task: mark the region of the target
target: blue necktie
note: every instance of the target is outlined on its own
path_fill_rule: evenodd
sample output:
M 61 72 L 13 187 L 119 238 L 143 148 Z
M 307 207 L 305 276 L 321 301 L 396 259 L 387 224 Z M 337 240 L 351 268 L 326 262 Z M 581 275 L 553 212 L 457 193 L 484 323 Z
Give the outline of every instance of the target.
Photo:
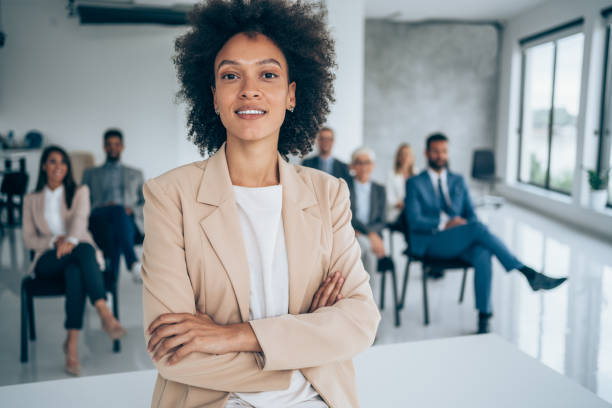
M 455 212 L 453 210 L 448 204 L 443 193 L 441 178 L 440 176 L 438 179 L 438 192 L 440 203 L 440 207 L 444 213 L 445 212 L 451 219 L 455 216 Z

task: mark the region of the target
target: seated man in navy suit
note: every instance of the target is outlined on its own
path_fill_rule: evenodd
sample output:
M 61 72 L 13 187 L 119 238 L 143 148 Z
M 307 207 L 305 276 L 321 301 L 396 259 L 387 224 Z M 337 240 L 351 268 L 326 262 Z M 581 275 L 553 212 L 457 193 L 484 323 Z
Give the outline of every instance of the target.
M 552 278 L 536 271 L 520 262 L 509 250 L 502 241 L 490 232 L 487 227 L 478 220 L 472 204 L 466 182 L 461 175 L 448 171 L 448 140 L 445 135 L 438 133 L 429 136 L 426 143 L 426 157 L 428 161 L 428 169 L 416 176 L 408 179 L 406 185 L 405 211 L 410 233 L 411 252 L 416 255 L 443 258 L 461 258 L 475 266 L 475 285 L 476 307 L 479 312 L 478 333 L 488 333 L 488 320 L 492 316 L 491 303 L 491 286 L 492 276 L 491 255 L 496 256 L 506 271 L 517 270 L 523 274 L 534 291 L 552 289 L 564 282 L 567 278 Z
M 318 155 L 303 160 L 302 165 L 320 170 L 339 178 L 343 178 L 348 183 L 350 183 L 351 177 L 348 166 L 344 163 L 331 155 L 334 142 L 334 131 L 328 127 L 322 127 L 317 135 L 316 142 L 318 151 Z

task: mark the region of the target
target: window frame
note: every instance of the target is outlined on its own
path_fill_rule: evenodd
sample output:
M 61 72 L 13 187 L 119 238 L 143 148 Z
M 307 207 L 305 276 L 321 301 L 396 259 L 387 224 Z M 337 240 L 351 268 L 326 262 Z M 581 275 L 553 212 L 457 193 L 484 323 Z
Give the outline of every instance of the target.
M 516 178 L 517 182 L 568 196 L 572 196 L 572 191 L 566 191 L 556 188 L 550 186 L 550 170 L 553 135 L 555 100 L 555 89 L 557 72 L 557 57 L 558 41 L 565 38 L 582 32 L 586 39 L 584 31 L 584 18 L 579 18 L 560 25 L 526 37 L 519 40 L 521 56 L 521 69 L 519 111 L 518 120 L 518 161 Z M 526 50 L 547 43 L 553 43 L 554 50 L 553 55 L 551 99 L 549 115 L 548 132 L 546 170 L 544 186 L 534 182 L 521 180 L 523 144 L 523 138 L 524 134 L 523 129 L 525 88 L 526 60 Z M 583 107 L 580 103 L 579 110 L 579 115 Z M 583 57 L 582 64 L 584 61 L 584 52 Z M 578 164 L 576 160 L 575 165 Z
M 612 98 L 612 86 L 611 82 L 612 76 L 612 63 L 610 46 L 612 46 L 612 7 L 604 9 L 601 13 L 606 25 L 606 30 L 604 46 L 604 58 L 601 105 L 600 110 L 600 117 L 598 133 L 597 156 L 596 168 L 598 175 L 610 167 L 610 162 L 612 154 L 612 140 L 610 128 L 612 120 L 612 112 L 611 108 Z M 606 207 L 612 208 L 612 200 L 609 193 L 611 186 L 609 184 L 606 190 L 607 194 Z M 610 111 L 609 116 L 606 112 Z

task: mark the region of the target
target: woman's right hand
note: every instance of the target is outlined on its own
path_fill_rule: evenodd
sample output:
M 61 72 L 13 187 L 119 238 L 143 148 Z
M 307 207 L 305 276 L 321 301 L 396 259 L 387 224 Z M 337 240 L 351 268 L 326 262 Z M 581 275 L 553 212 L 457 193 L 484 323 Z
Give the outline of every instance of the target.
M 329 276 L 322 282 L 313 299 L 309 312 L 313 312 L 322 307 L 335 305 L 334 304 L 343 298 L 340 292 L 344 283 L 344 279 L 340 272 L 335 272 L 333 276 Z

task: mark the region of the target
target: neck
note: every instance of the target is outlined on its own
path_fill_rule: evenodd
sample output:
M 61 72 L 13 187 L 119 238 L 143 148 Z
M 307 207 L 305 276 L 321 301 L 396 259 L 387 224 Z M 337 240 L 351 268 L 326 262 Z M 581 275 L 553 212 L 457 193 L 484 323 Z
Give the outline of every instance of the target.
M 361 178 L 356 176 L 355 178 L 359 183 L 364 184 L 368 182 L 370 180 L 366 178 Z
M 57 182 L 58 181 L 53 181 L 49 180 L 47 183 L 47 187 L 51 190 L 53 191 L 54 190 L 62 185 L 62 183 L 61 181 Z
M 324 152 L 319 152 L 319 156 L 324 159 L 326 159 L 330 157 L 331 156 L 331 152 L 323 153 Z
M 444 168 L 436 169 L 432 167 L 429 167 L 430 169 L 439 175 L 443 172 Z
M 236 138 L 228 137 L 225 152 L 230 178 L 233 185 L 248 187 L 262 187 L 276 185 L 280 184 L 280 178 L 278 166 L 277 138 L 268 138 L 256 142 L 244 141 Z

